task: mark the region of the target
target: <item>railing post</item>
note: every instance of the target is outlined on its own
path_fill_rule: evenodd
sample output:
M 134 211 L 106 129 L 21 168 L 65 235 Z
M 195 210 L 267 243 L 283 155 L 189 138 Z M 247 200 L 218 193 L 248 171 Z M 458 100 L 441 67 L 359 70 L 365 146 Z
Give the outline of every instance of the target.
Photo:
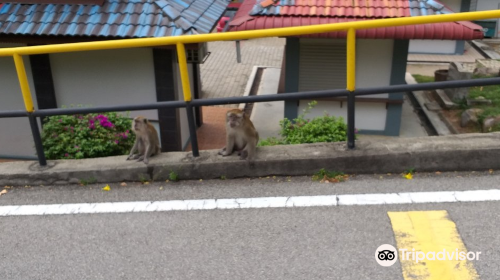
M 20 86 L 23 98 L 25 105 L 26 111 L 30 113 L 34 111 L 34 108 L 31 94 L 24 64 L 22 57 L 18 54 L 13 54 L 13 57 Z
M 347 113 L 348 115 L 347 120 L 347 124 L 348 128 L 347 135 L 348 148 L 351 149 L 355 148 L 355 98 L 354 93 L 351 92 L 348 96 L 348 102 Z
M 347 124 L 348 128 L 347 135 L 347 145 L 349 149 L 353 149 L 355 146 L 355 98 L 354 94 L 355 86 L 355 43 L 356 30 L 353 28 L 349 28 L 347 34 L 347 90 L 350 91 L 347 101 L 348 105 L 347 110 Z
M 190 84 L 188 68 L 187 69 L 187 64 L 186 53 L 184 44 L 180 43 L 177 43 L 177 54 L 180 74 L 182 86 L 184 97 L 184 101 L 189 102 L 192 100 Z
M 37 155 L 40 166 L 46 166 L 47 164 L 43 148 L 41 136 L 36 117 L 33 116 L 34 107 L 25 68 L 22 56 L 16 53 L 12 55 L 13 57 L 16 69 L 25 107 L 27 112 L 34 141 Z
M 188 102 L 186 109 L 188 121 L 190 135 L 190 139 L 191 143 L 193 157 L 199 157 L 199 151 L 197 139 L 196 124 L 194 120 L 194 115 L 193 106 L 189 103 Z
M 47 164 L 46 159 L 43 148 L 41 136 L 36 117 L 31 113 L 29 113 L 28 116 L 33 137 L 35 145 L 35 147 L 38 159 L 40 166 L 46 166 Z
M 190 85 L 189 74 L 187 66 L 185 47 L 183 43 L 177 43 L 177 54 L 181 79 L 184 96 L 184 100 L 187 104 L 186 109 L 188 121 L 190 136 L 193 157 L 199 157 L 199 152 L 197 139 L 196 126 L 194 119 L 193 107 L 190 103 L 192 99 Z

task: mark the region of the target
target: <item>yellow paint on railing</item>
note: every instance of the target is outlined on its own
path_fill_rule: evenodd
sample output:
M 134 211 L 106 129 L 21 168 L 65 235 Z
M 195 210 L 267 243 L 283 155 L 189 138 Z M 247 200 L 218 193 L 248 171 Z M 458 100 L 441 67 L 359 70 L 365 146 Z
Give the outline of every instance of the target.
M 34 108 L 31 93 L 30 91 L 27 77 L 22 56 L 18 54 L 14 54 L 13 57 L 14 60 L 20 86 L 23 98 L 27 112 L 33 112 Z
M 178 42 L 177 47 L 177 53 L 179 66 L 180 74 L 184 96 L 184 101 L 188 102 L 192 100 L 191 93 L 189 75 L 187 64 L 186 53 L 184 44 Z
M 355 65 L 356 45 L 356 30 L 352 28 L 348 30 L 347 35 L 347 90 L 351 91 L 351 92 L 355 90 L 355 75 L 356 69 Z
M 424 16 L 382 19 L 315 25 L 259 30 L 191 35 L 177 36 L 154 38 L 146 38 L 128 39 L 94 42 L 89 42 L 22 47 L 0 49 L 0 56 L 11 56 L 15 53 L 24 55 L 70 52 L 125 48 L 148 47 L 171 45 L 181 43 L 185 44 L 215 41 L 240 40 L 256 38 L 294 36 L 339 31 L 344 31 L 352 28 L 356 30 L 363 29 L 422 24 L 456 21 L 465 21 L 495 18 L 500 18 L 500 10 L 486 11 Z
M 457 230 L 455 223 L 449 219 L 447 211 L 417 211 L 413 212 L 388 212 L 390 218 L 397 243 L 398 253 L 398 258 L 401 264 L 403 272 L 403 276 L 405 280 L 415 279 L 426 280 L 452 280 L 456 279 L 467 280 L 479 279 L 476 271 L 472 263 L 466 259 L 460 261 L 459 252 L 468 252 Z M 412 254 L 417 252 L 422 252 L 430 258 L 416 262 Z M 442 252 L 445 251 L 444 255 L 445 260 L 438 260 L 442 257 L 437 252 Z M 406 249 L 405 256 L 401 255 L 401 249 Z M 432 252 L 435 252 L 433 261 L 433 257 Z
M 349 30 L 351 40 L 355 40 L 355 30 L 410 25 L 457 21 L 465 21 L 494 18 L 500 18 L 500 10 L 485 11 L 440 15 L 382 19 L 328 24 L 280 28 L 259 30 L 191 35 L 151 38 L 143 38 L 88 42 L 9 48 L 0 48 L 0 56 L 14 56 L 14 58 L 26 108 L 30 113 L 34 110 L 31 96 L 21 55 L 29 55 L 86 51 L 130 48 L 164 46 L 177 44 L 180 69 L 185 101 L 191 101 L 191 93 L 184 48 L 184 44 L 190 44 L 217 41 L 240 40 L 269 37 L 280 37 L 304 35 Z M 348 66 L 348 90 L 355 90 L 355 75 L 349 73 L 355 73 L 355 62 L 352 62 L 354 66 Z M 356 61 L 353 56 L 349 61 Z M 350 56 L 356 55 L 352 50 Z

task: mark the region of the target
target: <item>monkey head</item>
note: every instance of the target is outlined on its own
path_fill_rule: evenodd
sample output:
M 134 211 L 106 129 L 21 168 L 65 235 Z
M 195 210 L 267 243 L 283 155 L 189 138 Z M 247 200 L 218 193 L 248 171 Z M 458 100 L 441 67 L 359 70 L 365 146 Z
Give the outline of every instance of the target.
M 144 117 L 140 116 L 136 117 L 135 117 L 132 124 L 132 130 L 135 132 L 141 131 L 145 131 L 148 123 L 148 119 Z
M 245 114 L 242 110 L 237 109 L 233 109 L 233 110 L 228 111 L 226 119 L 227 125 L 228 123 L 231 128 L 241 127 L 244 120 Z

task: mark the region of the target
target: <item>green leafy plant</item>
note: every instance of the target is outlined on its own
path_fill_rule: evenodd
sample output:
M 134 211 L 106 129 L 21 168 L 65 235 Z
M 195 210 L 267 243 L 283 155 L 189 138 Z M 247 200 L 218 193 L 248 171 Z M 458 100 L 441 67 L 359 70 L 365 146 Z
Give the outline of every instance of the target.
M 131 148 L 135 137 L 133 133 L 130 129 L 132 120 L 126 116 L 115 113 L 104 113 L 102 114 L 97 114 L 53 116 L 45 118 L 42 134 L 42 141 L 46 157 L 49 159 L 74 159 L 91 158 L 121 155 L 127 154 Z
M 225 175 L 221 175 L 220 179 L 222 180 L 226 180 L 226 176 Z
M 97 182 L 97 179 L 93 177 L 89 177 L 89 178 L 80 179 L 80 185 L 87 186 L 89 184 L 93 184 Z
M 268 137 L 270 138 L 262 139 L 258 144 L 258 146 L 268 146 L 283 145 L 285 144 L 283 140 L 275 137 Z
M 415 168 L 410 168 L 404 171 L 406 172 L 403 173 L 408 174 L 412 174 L 412 176 L 415 172 Z
M 179 176 L 178 175 L 175 171 L 171 171 L 169 174 L 169 179 L 170 181 L 174 181 L 175 182 L 179 180 Z
M 284 119 L 280 121 L 281 130 L 280 132 L 281 138 L 270 137 L 259 142 L 258 146 L 268 146 L 279 145 L 326 142 L 332 142 L 347 141 L 347 126 L 342 117 L 329 116 L 326 112 L 323 116 L 314 118 L 311 120 L 305 117 L 318 102 L 314 101 L 308 103 L 308 107 L 304 109 L 303 113 L 293 120 L 293 122 L 288 119 Z
M 312 176 L 312 180 L 316 181 L 327 182 L 325 181 L 332 182 L 341 182 L 345 181 L 348 177 L 349 176 L 343 173 L 344 172 L 334 171 L 328 171 L 323 168 L 322 168 Z

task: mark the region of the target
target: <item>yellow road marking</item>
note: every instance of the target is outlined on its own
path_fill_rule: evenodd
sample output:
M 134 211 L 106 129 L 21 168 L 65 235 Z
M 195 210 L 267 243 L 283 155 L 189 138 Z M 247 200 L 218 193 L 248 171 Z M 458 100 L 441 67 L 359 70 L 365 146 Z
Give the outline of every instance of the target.
M 468 252 L 457 230 L 455 223 L 450 220 L 447 211 L 416 211 L 414 212 L 387 212 L 391 221 L 397 244 L 398 252 L 398 258 L 402 266 L 403 274 L 405 280 L 412 280 L 416 279 L 423 280 L 471 280 L 480 279 L 471 261 L 466 260 L 461 260 L 460 256 L 455 255 L 459 252 Z M 427 252 L 435 252 L 436 255 L 444 250 L 448 255 L 445 260 L 430 260 L 426 259 L 422 261 L 416 262 L 414 258 L 405 258 L 401 253 L 401 249 L 405 249 L 409 252 L 424 252 L 427 257 Z M 453 252 L 452 260 L 448 259 Z

